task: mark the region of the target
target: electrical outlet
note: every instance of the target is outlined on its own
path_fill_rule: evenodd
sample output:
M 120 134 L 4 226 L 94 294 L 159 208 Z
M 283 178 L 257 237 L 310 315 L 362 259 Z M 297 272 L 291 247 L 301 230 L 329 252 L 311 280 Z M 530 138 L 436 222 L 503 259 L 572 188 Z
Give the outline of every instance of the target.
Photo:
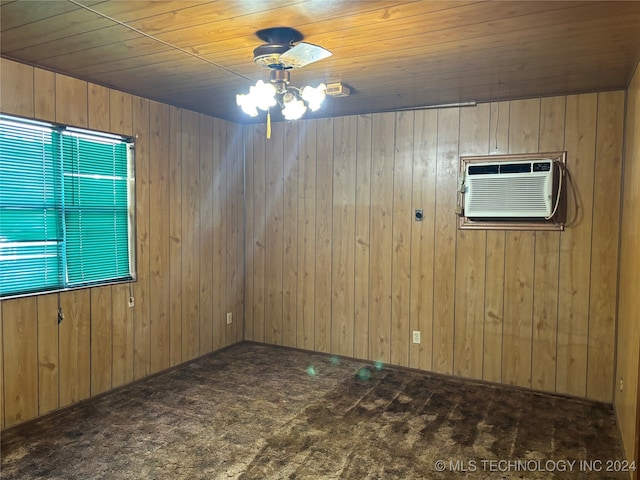
M 130 298 L 129 296 L 128 304 L 129 308 L 133 308 L 135 304 L 133 295 Z
M 232 322 L 232 312 L 228 312 L 226 316 L 226 322 L 227 324 L 231 324 Z
M 413 331 L 413 343 L 416 344 L 420 344 L 421 342 L 421 332 L 419 331 Z
M 619 388 L 620 392 L 623 392 L 623 386 L 624 388 L 623 380 L 624 379 L 620 378 L 619 383 Z

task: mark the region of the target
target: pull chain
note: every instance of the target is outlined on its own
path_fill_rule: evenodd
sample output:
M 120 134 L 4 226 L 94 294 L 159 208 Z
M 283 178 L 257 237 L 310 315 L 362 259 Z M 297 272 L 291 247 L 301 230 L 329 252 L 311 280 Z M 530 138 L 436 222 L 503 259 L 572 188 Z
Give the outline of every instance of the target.
M 266 138 L 269 139 L 271 138 L 271 120 L 270 111 L 267 111 L 267 125 Z

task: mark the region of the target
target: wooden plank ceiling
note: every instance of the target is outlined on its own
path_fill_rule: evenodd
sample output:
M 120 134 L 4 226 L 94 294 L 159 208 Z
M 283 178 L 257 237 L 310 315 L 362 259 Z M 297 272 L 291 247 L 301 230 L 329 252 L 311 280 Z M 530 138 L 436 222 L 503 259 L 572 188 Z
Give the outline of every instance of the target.
M 247 91 L 250 84 L 270 78 L 268 70 L 253 63 L 253 49 L 264 42 L 255 37 L 256 30 L 276 26 L 292 26 L 304 34 L 304 40 L 328 48 L 334 55 L 290 73 L 293 85 L 341 82 L 353 88 L 351 97 L 329 99 L 315 116 L 336 116 L 464 102 L 476 102 L 626 88 L 640 57 L 640 2 L 516 1 L 465 1 L 243 0 L 193 1 L 3 0 L 0 7 L 2 56 L 156 100 L 236 122 L 250 121 L 235 104 L 235 94 Z

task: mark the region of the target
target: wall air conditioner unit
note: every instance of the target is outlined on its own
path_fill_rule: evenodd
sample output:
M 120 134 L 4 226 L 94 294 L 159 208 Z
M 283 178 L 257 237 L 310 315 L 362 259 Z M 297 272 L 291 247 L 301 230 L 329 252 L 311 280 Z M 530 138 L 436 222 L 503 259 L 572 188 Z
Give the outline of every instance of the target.
M 524 161 L 502 162 L 482 162 L 466 164 L 464 184 L 464 216 L 471 218 L 513 218 L 546 219 L 550 218 L 554 210 L 554 169 L 554 161 L 549 159 L 533 159 Z

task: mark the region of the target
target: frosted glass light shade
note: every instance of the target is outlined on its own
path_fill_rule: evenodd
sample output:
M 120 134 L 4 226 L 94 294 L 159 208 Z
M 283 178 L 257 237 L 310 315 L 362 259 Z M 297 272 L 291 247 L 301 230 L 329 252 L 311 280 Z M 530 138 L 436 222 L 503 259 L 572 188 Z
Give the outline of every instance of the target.
M 311 111 L 315 111 L 319 109 L 326 96 L 326 86 L 324 83 L 320 83 L 316 88 L 308 86 L 303 87 L 301 91 L 302 98 L 307 102 Z
M 295 120 L 301 118 L 304 113 L 306 112 L 307 108 L 303 101 L 298 98 L 293 94 L 287 91 L 283 97 L 283 102 L 284 106 L 282 110 L 282 113 L 285 119 L 290 120 Z
M 259 115 L 252 97 L 246 94 L 236 94 L 236 101 L 243 111 L 243 112 L 252 117 Z
M 276 89 L 274 85 L 270 83 L 265 84 L 262 80 L 259 80 L 255 86 L 250 87 L 249 95 L 253 98 L 254 103 L 256 107 L 262 110 L 267 110 L 271 107 L 276 105 Z

